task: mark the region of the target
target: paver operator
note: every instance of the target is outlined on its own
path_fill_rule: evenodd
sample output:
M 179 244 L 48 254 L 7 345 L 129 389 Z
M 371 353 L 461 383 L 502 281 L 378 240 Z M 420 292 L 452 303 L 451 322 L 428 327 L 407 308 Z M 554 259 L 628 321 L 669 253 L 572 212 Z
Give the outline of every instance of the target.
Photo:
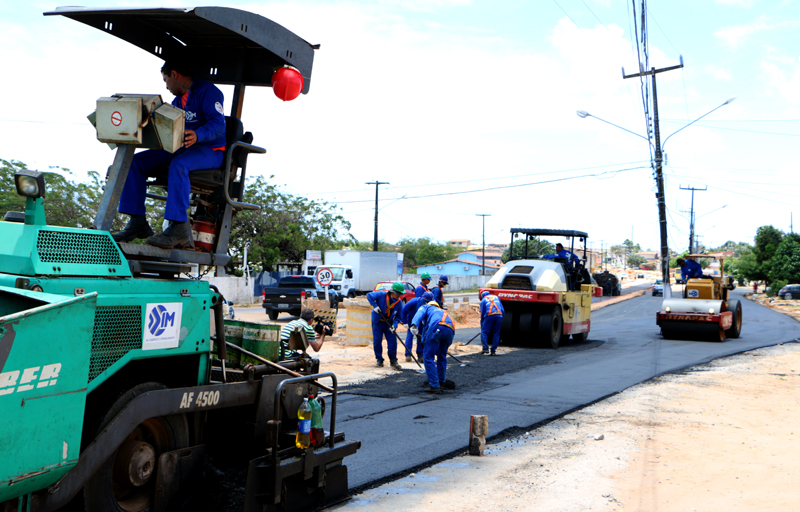
M 416 287 L 415 292 L 415 297 L 421 297 L 424 293 L 428 291 L 428 285 L 431 280 L 431 275 L 427 272 L 423 272 L 421 275 L 421 284 Z
M 187 215 L 191 193 L 189 173 L 194 170 L 219 168 L 222 164 L 226 141 L 226 128 L 223 104 L 223 93 L 214 85 L 204 80 L 193 80 L 193 71 L 187 62 L 169 60 L 161 68 L 162 77 L 168 90 L 177 97 L 171 103 L 185 111 L 184 145 L 173 154 L 161 149 L 152 149 L 138 153 L 134 156 L 122 193 L 118 211 L 131 216 L 124 230 L 111 234 L 117 242 L 129 242 L 135 239 L 146 238 L 145 242 L 150 245 L 170 249 L 177 247 L 193 248 L 191 227 Z M 162 165 L 168 165 L 168 193 L 164 215 L 169 224 L 162 234 L 155 235 L 146 218 L 145 200 L 147 189 L 147 179 L 153 169 Z
M 383 367 L 384 363 L 382 347 L 382 338 L 386 338 L 388 354 L 391 368 L 402 370 L 397 360 L 397 339 L 394 332 L 400 322 L 400 314 L 403 306 L 402 297 L 405 292 L 404 285 L 400 282 L 394 282 L 389 291 L 380 290 L 371 292 L 366 295 L 368 301 L 373 307 L 372 317 L 373 345 L 378 367 Z
M 445 287 L 449 284 L 449 280 L 447 275 L 441 275 L 438 282 L 437 286 L 432 289 L 434 299 L 438 304 L 440 308 L 445 309 L 444 304 L 443 292 Z
M 413 318 L 420 307 L 433 300 L 433 296 L 431 292 L 427 291 L 420 296 L 410 300 L 403 308 L 401 312 L 401 323 L 409 327 Z M 413 347 L 414 335 L 409 328 L 407 335 L 405 344 L 406 348 L 406 362 L 412 362 L 411 351 Z M 423 358 L 423 346 L 420 338 L 417 338 L 417 345 L 416 354 L 418 360 Z
M 447 351 L 453 340 L 455 329 L 454 323 L 445 310 L 441 309 L 435 299 L 420 307 L 412 320 L 411 330 L 415 336 L 422 332 L 424 364 L 429 386 L 427 391 L 431 393 L 442 393 L 442 386 L 446 380 L 447 358 Z
M 703 276 L 702 266 L 697 262 L 693 260 L 688 260 L 681 258 L 677 258 L 677 263 L 681 268 L 682 279 L 684 282 L 691 278 L 697 278 Z
M 500 341 L 500 331 L 504 313 L 504 309 L 500 300 L 497 296 L 490 294 L 487 290 L 481 293 L 480 313 L 481 317 L 481 339 L 483 347 L 482 354 L 496 355 L 496 351 Z

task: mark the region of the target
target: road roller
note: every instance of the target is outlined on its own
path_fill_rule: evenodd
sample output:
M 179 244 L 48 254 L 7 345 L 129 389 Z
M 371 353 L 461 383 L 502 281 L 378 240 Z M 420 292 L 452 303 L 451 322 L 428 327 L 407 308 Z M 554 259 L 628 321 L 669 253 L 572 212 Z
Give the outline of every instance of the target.
M 739 300 L 730 298 L 730 293 L 735 287 L 733 277 L 723 275 L 724 258 L 711 255 L 702 255 L 694 254 L 684 256 L 685 259 L 697 260 L 703 258 L 713 260 L 708 268 L 711 274 L 687 279 L 681 298 L 668 298 L 663 300 L 661 310 L 657 312 L 657 323 L 661 328 L 662 336 L 667 339 L 675 339 L 705 341 L 723 341 L 727 338 L 739 338 L 742 325 L 742 306 Z
M 556 348 L 572 336 L 573 341 L 586 342 L 590 330 L 591 296 L 602 296 L 602 289 L 593 282 L 586 268 L 586 241 L 588 236 L 585 232 L 568 230 L 515 228 L 511 232 L 510 259 L 479 292 L 487 291 L 501 299 L 505 312 L 501 328 L 501 340 L 508 345 Z M 576 256 L 575 240 L 583 244 L 582 257 L 566 258 L 540 254 L 544 244 L 540 237 L 564 237 L 564 247 Z

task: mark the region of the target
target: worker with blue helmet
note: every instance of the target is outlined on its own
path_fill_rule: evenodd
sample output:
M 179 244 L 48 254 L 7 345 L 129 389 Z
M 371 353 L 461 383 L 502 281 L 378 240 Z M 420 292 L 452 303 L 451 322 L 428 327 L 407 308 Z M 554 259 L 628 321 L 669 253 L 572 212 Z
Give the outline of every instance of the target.
M 449 280 L 447 275 L 440 275 L 438 285 L 432 289 L 434 300 L 438 303 L 439 307 L 444 309 L 444 304 L 443 291 L 445 287 L 449 284 Z
M 483 291 L 480 295 L 481 333 L 481 339 L 483 347 L 482 354 L 496 355 L 496 351 L 500 341 L 500 333 L 504 311 L 502 304 L 499 298 L 487 291 Z M 489 350 L 491 342 L 491 351 Z
M 401 311 L 401 323 L 410 327 L 413 319 L 419 308 L 425 304 L 433 300 L 431 292 L 425 291 L 420 297 L 416 297 L 408 301 Z M 407 363 L 413 361 L 411 355 L 411 351 L 413 347 L 413 342 L 415 337 L 410 328 L 407 333 L 405 344 L 406 350 L 405 354 Z M 422 340 L 418 337 L 416 350 L 417 360 L 422 359 L 423 355 Z
M 435 301 L 431 301 L 420 307 L 412 320 L 411 330 L 415 335 L 422 334 L 423 344 L 424 364 L 429 386 L 427 391 L 431 393 L 442 393 L 442 385 L 446 382 L 447 356 L 447 351 L 453 340 L 455 329 L 454 323 L 445 310 L 441 309 Z
M 384 362 L 382 351 L 382 339 L 386 338 L 388 355 L 390 360 L 390 366 L 395 369 L 403 370 L 397 361 L 397 339 L 394 331 L 400 322 L 400 314 L 403 306 L 402 299 L 405 289 L 403 284 L 399 282 L 392 283 L 391 290 L 380 290 L 371 292 L 366 295 L 368 302 L 373 308 L 372 316 L 373 346 L 377 362 L 376 367 L 384 367 Z

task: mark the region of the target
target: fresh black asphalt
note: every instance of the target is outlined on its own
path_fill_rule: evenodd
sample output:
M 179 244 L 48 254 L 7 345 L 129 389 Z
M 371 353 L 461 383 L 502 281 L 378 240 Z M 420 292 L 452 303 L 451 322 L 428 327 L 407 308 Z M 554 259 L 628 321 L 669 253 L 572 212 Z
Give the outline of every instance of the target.
M 756 348 L 795 341 L 800 337 L 800 322 L 743 298 L 743 290 L 734 292 L 743 304 L 743 325 L 741 338 L 720 343 L 666 340 L 661 337 L 655 316 L 663 298 L 648 294 L 608 306 L 592 313 L 592 329 L 588 342 L 566 344 L 555 350 L 514 348 L 496 357 L 476 355 L 458 357 L 467 365 L 463 367 L 451 359 L 447 378 L 457 383 L 457 390 L 433 397 L 424 391 L 425 376 L 409 369 L 399 372 L 388 369 L 384 378 L 342 388 L 339 395 L 336 430 L 363 444 L 357 454 L 346 459 L 351 488 L 369 485 L 466 449 L 468 440 L 470 414 L 488 415 L 491 436 L 517 428 L 526 429 L 618 392 L 656 376 Z M 457 331 L 456 340 L 465 342 L 478 333 L 477 328 Z

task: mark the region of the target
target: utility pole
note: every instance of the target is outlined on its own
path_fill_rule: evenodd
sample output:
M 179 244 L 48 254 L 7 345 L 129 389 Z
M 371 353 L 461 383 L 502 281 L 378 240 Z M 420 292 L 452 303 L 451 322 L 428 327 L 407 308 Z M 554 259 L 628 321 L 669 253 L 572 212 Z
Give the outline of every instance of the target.
M 694 191 L 707 191 L 707 186 L 702 189 L 691 187 L 682 187 L 681 185 L 680 190 L 691 190 L 692 194 L 690 216 L 689 252 L 689 254 L 693 254 L 695 245 L 693 244 L 694 240 L 694 228 L 695 224 L 694 207 Z
M 369 185 L 374 184 L 376 189 L 375 194 L 375 206 L 374 229 L 374 238 L 373 249 L 376 253 L 378 250 L 378 189 L 379 185 L 384 184 L 389 184 L 389 182 L 380 182 L 376 180 L 375 182 L 365 182 Z
M 649 71 L 640 71 L 640 73 L 625 75 L 623 70 L 623 79 L 647 75 L 651 75 L 652 79 L 653 105 L 653 119 L 655 143 L 655 167 L 657 187 L 657 192 L 656 196 L 658 204 L 660 228 L 662 271 L 662 277 L 666 289 L 670 285 L 669 270 L 669 254 L 666 213 L 664 183 L 662 169 L 663 158 L 660 137 L 657 96 L 656 81 L 656 74 L 671 70 L 683 68 L 682 56 L 680 65 L 659 69 L 653 68 Z
M 491 216 L 491 214 L 476 214 L 476 216 L 481 216 L 482 218 L 483 229 L 482 242 L 482 261 L 481 276 L 485 276 L 485 216 Z

